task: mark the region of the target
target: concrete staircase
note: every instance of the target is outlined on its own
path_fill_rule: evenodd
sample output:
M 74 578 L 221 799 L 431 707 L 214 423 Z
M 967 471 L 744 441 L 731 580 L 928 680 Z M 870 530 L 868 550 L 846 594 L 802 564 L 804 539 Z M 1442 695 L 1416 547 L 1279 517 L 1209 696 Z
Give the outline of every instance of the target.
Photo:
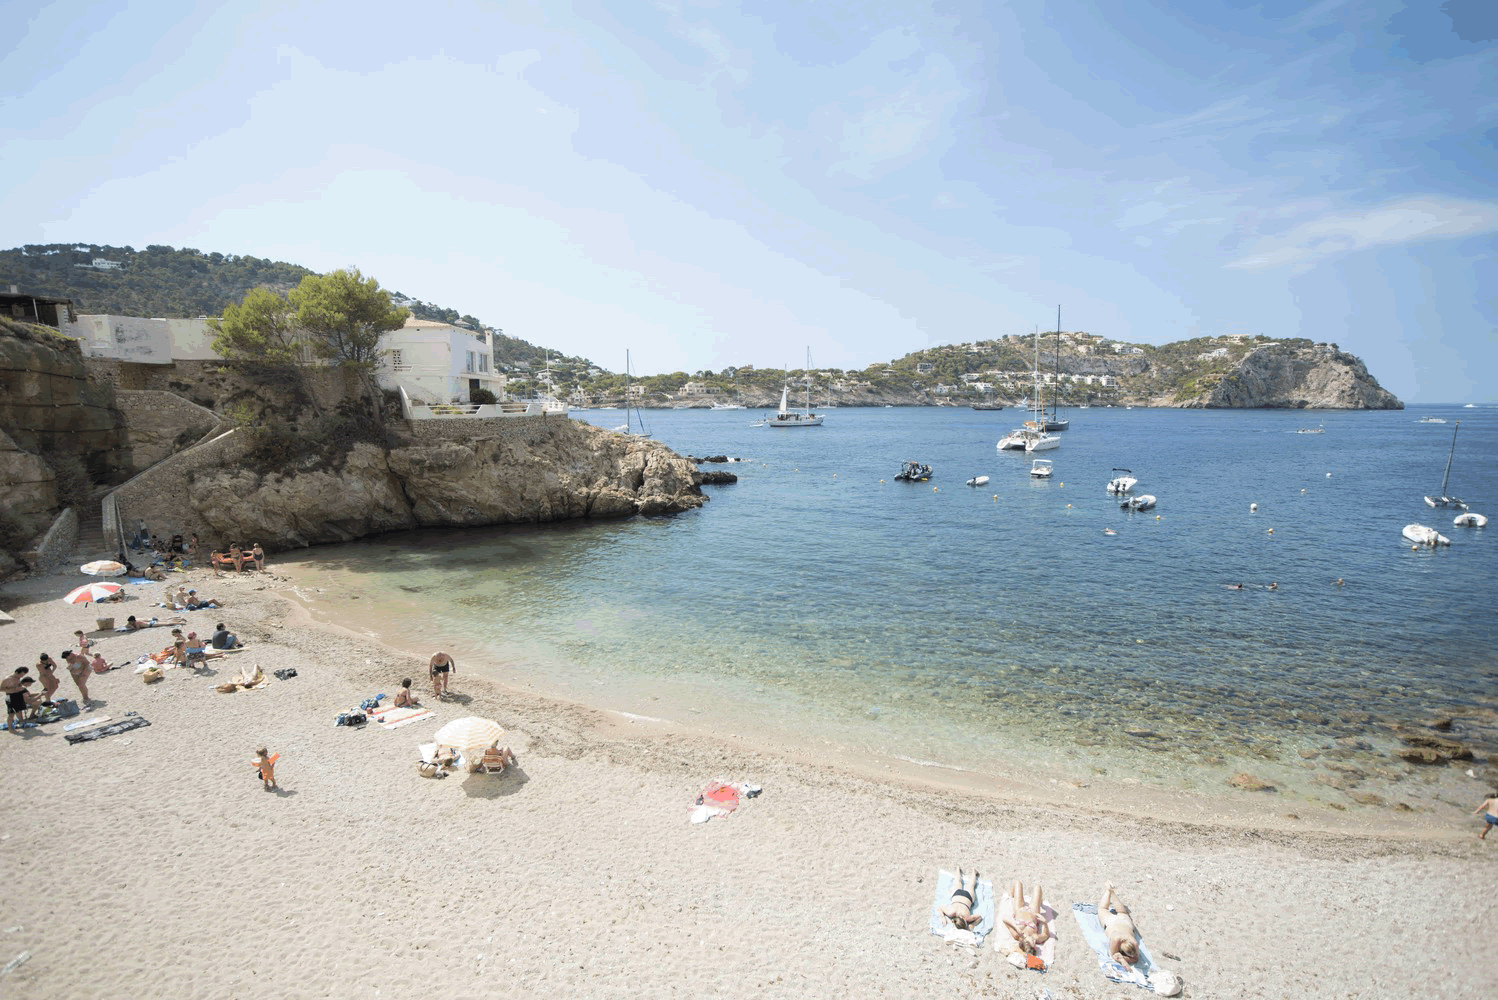
M 100 494 L 93 497 L 80 513 L 76 552 L 89 559 L 100 558 L 112 558 L 117 553 L 111 541 L 106 539 L 103 527 L 102 511 L 104 494 Z

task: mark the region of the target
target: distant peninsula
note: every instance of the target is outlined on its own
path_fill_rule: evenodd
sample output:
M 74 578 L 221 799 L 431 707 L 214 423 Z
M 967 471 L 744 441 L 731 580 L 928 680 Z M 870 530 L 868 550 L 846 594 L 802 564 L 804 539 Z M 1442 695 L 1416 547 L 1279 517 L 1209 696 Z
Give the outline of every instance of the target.
M 813 406 L 1017 406 L 1036 394 L 1036 337 L 1026 334 L 923 349 L 860 369 L 781 370 L 732 365 L 719 371 L 678 372 L 629 378 L 582 359 L 514 338 L 468 314 L 394 293 L 394 300 L 418 317 L 490 332 L 494 361 L 513 397 L 554 396 L 576 407 L 622 405 L 627 393 L 645 408 L 692 408 L 734 404 L 756 409 L 775 407 L 786 384 Z M 1361 360 L 1331 344 L 1307 339 L 1241 335 L 1197 338 L 1161 345 L 1125 342 L 1085 331 L 1040 334 L 1038 367 L 1044 401 L 1058 406 L 1121 405 L 1192 408 L 1403 409 L 1403 403 L 1378 384 Z M 194 249 L 154 245 L 144 248 L 72 243 L 24 246 L 0 251 L 0 287 L 17 286 L 23 293 L 71 298 L 78 313 L 163 317 L 217 315 L 257 286 L 287 289 L 312 272 L 299 265 Z

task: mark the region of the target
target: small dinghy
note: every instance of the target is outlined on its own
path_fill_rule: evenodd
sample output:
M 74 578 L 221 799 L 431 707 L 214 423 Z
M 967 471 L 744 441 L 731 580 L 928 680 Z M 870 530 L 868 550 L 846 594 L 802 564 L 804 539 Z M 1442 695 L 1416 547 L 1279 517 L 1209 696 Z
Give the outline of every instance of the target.
M 930 466 L 914 461 L 909 461 L 904 464 L 901 472 L 894 477 L 896 481 L 917 482 L 925 482 L 930 480 L 933 474 Z
M 1418 523 L 1414 523 L 1405 526 L 1402 532 L 1404 538 L 1418 545 L 1433 547 L 1451 544 L 1450 540 L 1432 528 Z
M 985 485 L 989 482 L 990 477 L 986 475 L 982 475 L 971 478 L 965 484 L 971 487 L 976 487 Z
M 1156 504 L 1156 496 L 1145 494 L 1136 497 L 1132 497 L 1124 501 L 1120 505 L 1120 509 L 1130 511 L 1144 511 L 1154 508 Z
M 1484 515 L 1476 513 L 1469 512 L 1458 515 L 1454 518 L 1453 523 L 1458 526 L 1479 527 L 1485 527 L 1488 522 L 1488 518 Z

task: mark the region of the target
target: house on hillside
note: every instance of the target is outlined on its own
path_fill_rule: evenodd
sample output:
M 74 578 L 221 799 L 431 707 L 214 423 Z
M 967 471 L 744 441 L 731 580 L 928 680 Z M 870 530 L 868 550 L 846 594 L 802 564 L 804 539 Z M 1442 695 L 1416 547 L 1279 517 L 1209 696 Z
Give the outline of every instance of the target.
M 491 342 L 482 335 L 454 324 L 410 318 L 402 328 L 382 335 L 378 347 L 377 381 L 381 388 L 404 391 L 413 404 L 467 403 L 476 389 L 486 389 L 502 399 L 507 377 L 495 370 Z

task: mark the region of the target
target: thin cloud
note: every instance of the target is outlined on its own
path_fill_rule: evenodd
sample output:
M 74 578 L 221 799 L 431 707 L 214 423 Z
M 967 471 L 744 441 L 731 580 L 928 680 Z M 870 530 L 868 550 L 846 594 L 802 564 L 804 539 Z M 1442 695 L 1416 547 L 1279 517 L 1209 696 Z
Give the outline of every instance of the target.
M 1261 270 L 1292 264 L 1302 269 L 1330 256 L 1374 248 L 1415 242 L 1428 239 L 1469 236 L 1498 231 L 1498 204 L 1423 198 L 1416 198 L 1372 208 L 1365 211 L 1332 213 L 1298 224 L 1283 234 L 1261 241 L 1261 249 L 1226 265 L 1234 269 Z

